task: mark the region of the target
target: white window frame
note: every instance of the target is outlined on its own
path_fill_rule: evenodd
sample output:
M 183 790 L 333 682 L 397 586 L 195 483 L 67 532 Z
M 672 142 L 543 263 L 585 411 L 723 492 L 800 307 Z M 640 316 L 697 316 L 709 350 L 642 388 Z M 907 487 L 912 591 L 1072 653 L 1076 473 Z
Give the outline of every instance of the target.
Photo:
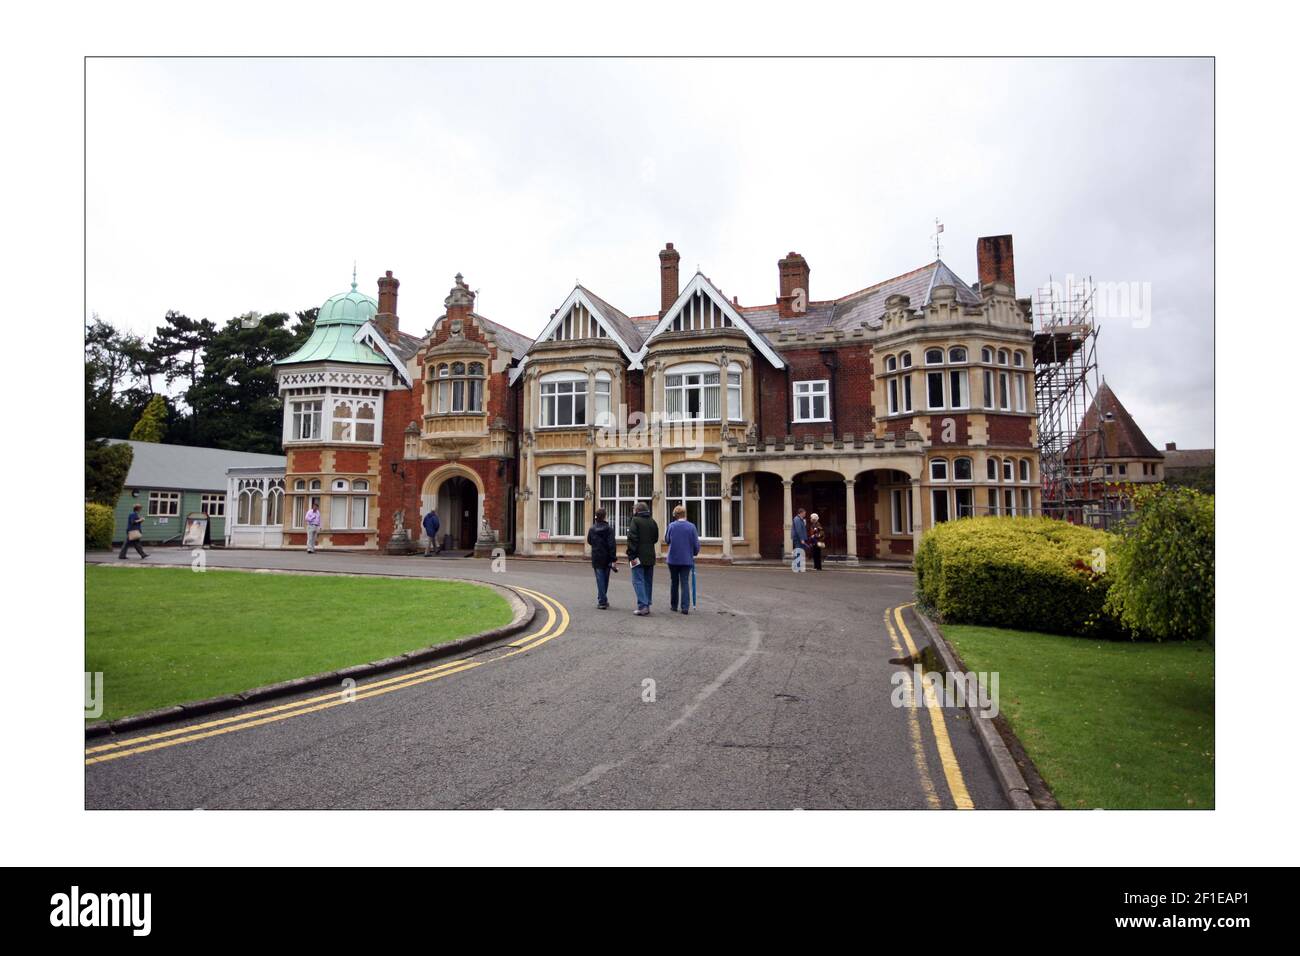
M 667 513 L 671 514 L 673 507 L 679 503 L 687 509 L 687 518 L 695 524 L 701 540 L 720 541 L 722 537 L 722 477 L 720 468 L 712 464 L 691 462 L 672 465 L 665 469 L 665 497 Z M 716 502 L 717 529 L 710 527 L 710 502 Z M 716 480 L 716 493 L 709 493 L 710 478 Z
M 731 522 L 730 534 L 732 541 L 744 541 L 744 475 L 733 478 L 730 490 L 730 500 Z
M 912 519 L 911 492 L 910 488 L 891 488 L 891 534 L 897 536 L 910 535 L 912 531 Z
M 956 482 L 969 483 L 973 481 L 974 468 L 972 459 L 968 456 L 957 456 L 952 461 L 952 481 Z M 965 462 L 967 469 L 967 477 L 963 478 L 958 475 L 958 462 Z
M 331 397 L 330 416 L 330 443 L 377 444 L 380 411 L 378 399 L 359 395 L 340 395 Z M 362 417 L 361 412 L 363 407 L 371 408 L 371 417 Z M 365 438 L 359 437 L 363 428 L 369 428 L 371 437 Z M 341 410 L 346 410 L 348 414 L 341 414 Z
M 828 379 L 797 381 L 793 383 L 793 399 L 794 423 L 830 422 L 830 400 Z M 816 415 L 818 399 L 822 403 L 821 415 Z M 806 401 L 808 414 L 804 415 L 804 405 Z
M 925 376 L 926 408 L 930 411 L 946 409 L 948 393 L 946 372 L 941 368 L 928 369 Z M 938 404 L 934 404 L 934 396 L 932 392 L 932 384 L 936 379 L 940 385 L 938 400 Z
M 291 428 L 290 437 L 292 441 L 323 441 L 323 433 L 324 397 L 312 398 L 294 399 L 290 401 L 291 411 Z M 304 425 L 307 425 L 307 433 L 304 433 Z
M 950 488 L 931 488 L 931 505 L 930 512 L 932 529 L 938 524 L 952 519 L 952 513 Z M 938 518 L 936 502 L 943 501 L 945 516 L 942 520 Z
M 581 539 L 585 534 L 586 475 L 584 470 L 575 466 L 547 466 L 538 472 L 538 533 L 546 532 L 551 538 L 566 539 Z M 568 507 L 563 529 L 559 523 L 562 503 L 567 503 Z
M 209 494 L 205 493 L 200 496 L 200 508 L 199 510 L 207 514 L 209 518 L 225 517 L 226 493 L 217 493 Z
M 558 428 L 581 427 L 587 425 L 587 375 L 569 372 L 555 372 L 541 377 L 538 382 L 538 428 Z M 566 396 L 569 400 L 569 417 L 564 421 L 559 420 L 563 400 Z M 579 404 L 581 404 L 582 414 L 578 415 Z
M 173 491 L 151 491 L 149 493 L 147 508 L 147 516 L 154 517 L 169 517 L 180 516 L 181 493 Z
M 949 474 L 949 462 L 947 458 L 941 457 L 934 457 L 929 460 L 929 473 L 931 482 L 947 482 Z M 941 474 L 936 474 L 937 470 L 942 472 Z M 942 466 L 937 469 L 936 466 Z
M 617 464 L 600 468 L 597 479 L 598 507 L 604 508 L 617 539 L 626 540 L 625 526 L 631 519 L 633 505 L 639 500 L 649 503 L 653 500 L 653 470 L 648 466 L 628 464 Z M 631 495 L 624 495 L 622 485 L 625 477 L 632 477 Z M 609 496 L 604 493 L 609 479 L 613 482 L 614 494 Z M 626 511 L 626 522 L 623 516 Z
M 679 363 L 664 370 L 664 418 L 669 421 L 704 421 L 713 422 L 722 420 L 724 397 L 729 401 L 729 395 L 724 396 L 722 386 L 722 371 L 719 365 L 705 363 Z M 718 411 L 714 416 L 707 413 L 710 401 Z M 731 386 L 729 381 L 732 368 L 728 366 L 728 393 Z M 690 407 L 693 400 L 697 406 L 693 413 Z

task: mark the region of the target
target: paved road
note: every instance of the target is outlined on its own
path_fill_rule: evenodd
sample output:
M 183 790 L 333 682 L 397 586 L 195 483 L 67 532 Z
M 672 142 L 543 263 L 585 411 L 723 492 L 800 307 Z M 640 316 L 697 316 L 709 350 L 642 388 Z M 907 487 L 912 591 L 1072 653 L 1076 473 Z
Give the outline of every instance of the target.
M 689 617 L 667 613 L 667 569 L 656 569 L 656 614 L 638 619 L 626 568 L 611 584 L 614 610 L 596 610 L 590 568 L 573 562 L 509 559 L 505 573 L 492 574 L 488 560 L 212 550 L 209 567 L 303 569 L 488 580 L 537 591 L 556 612 L 540 611 L 530 631 L 537 639 L 483 649 L 456 664 L 437 662 L 358 684 L 356 701 L 281 707 L 283 700 L 130 735 L 131 746 L 113 738 L 114 750 L 130 755 L 86 765 L 87 808 L 822 808 L 1005 807 L 1005 801 L 964 712 L 892 706 L 895 646 L 925 639 L 907 610 L 901 627 L 885 625 L 888 610 L 913 600 L 913 577 L 897 571 L 829 571 L 795 576 L 780 568 L 701 567 L 700 609 Z M 149 562 L 189 566 L 189 552 L 158 549 Z M 654 681 L 654 701 L 644 701 L 646 680 Z M 231 623 L 226 611 L 213 626 Z

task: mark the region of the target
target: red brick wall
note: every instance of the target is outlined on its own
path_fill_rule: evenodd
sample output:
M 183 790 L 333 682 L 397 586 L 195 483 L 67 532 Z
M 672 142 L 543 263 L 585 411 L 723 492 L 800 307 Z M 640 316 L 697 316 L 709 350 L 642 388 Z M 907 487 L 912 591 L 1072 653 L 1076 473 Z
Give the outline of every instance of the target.
M 931 444 L 936 447 L 943 446 L 966 446 L 969 442 L 969 423 L 968 416 L 963 414 L 930 415 L 930 428 Z M 952 419 L 954 426 L 952 430 L 953 441 L 945 441 L 945 419 Z
M 873 430 L 874 410 L 872 403 L 873 380 L 870 348 L 864 344 L 839 347 L 833 351 L 839 366 L 833 373 L 825 364 L 821 350 L 816 348 L 782 350 L 780 354 L 789 366 L 789 385 L 784 370 L 773 369 L 762 356 L 755 355 L 761 417 L 760 438 L 771 436 L 779 438 L 788 434 L 804 440 L 818 440 L 829 430 L 838 438 L 850 432 L 856 437 L 868 435 Z M 793 383 L 810 379 L 833 379 L 832 423 L 793 424 Z
M 1031 448 L 1030 435 L 1030 419 L 1023 416 L 987 415 L 989 443 L 993 445 L 1020 447 Z
M 330 532 L 330 538 L 331 546 L 350 547 L 357 547 L 364 546 L 368 541 L 368 535 L 365 533 L 356 533 Z
M 286 473 L 290 475 L 299 474 L 313 474 L 320 473 L 322 469 L 322 452 L 318 449 L 307 450 L 303 449 L 289 449 L 287 456 L 287 468 Z
M 334 456 L 334 467 L 336 472 L 345 473 L 368 473 L 370 452 L 362 450 L 336 450 Z

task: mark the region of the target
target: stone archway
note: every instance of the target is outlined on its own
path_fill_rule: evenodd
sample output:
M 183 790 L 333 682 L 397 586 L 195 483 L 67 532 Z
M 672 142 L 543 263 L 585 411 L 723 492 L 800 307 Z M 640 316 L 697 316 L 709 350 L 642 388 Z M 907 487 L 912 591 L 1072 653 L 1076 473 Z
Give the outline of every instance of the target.
M 447 464 L 430 473 L 424 480 L 421 490 L 421 518 L 432 508 L 437 508 L 440 523 L 439 538 L 452 550 L 473 550 L 479 537 L 484 515 L 485 494 L 482 479 L 474 470 L 459 464 Z M 422 547 L 427 540 L 421 522 L 419 538 Z

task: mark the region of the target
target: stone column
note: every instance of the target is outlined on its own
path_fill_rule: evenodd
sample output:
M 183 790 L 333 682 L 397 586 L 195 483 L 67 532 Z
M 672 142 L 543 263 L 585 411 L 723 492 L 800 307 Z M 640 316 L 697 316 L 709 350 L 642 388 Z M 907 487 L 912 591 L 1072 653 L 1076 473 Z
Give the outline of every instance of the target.
M 792 501 L 792 479 L 783 479 L 783 553 L 788 558 L 793 559 L 793 549 L 791 545 L 793 512 Z
M 732 482 L 726 470 L 724 470 L 721 479 L 723 483 L 722 488 L 721 513 L 722 556 L 724 560 L 730 562 L 732 558 L 732 550 L 731 517 L 732 511 L 731 488 Z
M 846 497 L 846 510 L 845 515 L 847 542 L 847 558 L 849 564 L 857 564 L 858 560 L 857 539 L 856 505 L 855 496 L 855 478 L 845 479 Z
M 919 478 L 912 478 L 911 483 L 911 501 L 913 544 L 913 558 L 919 551 L 920 540 L 923 532 L 923 526 L 921 502 L 921 482 Z

